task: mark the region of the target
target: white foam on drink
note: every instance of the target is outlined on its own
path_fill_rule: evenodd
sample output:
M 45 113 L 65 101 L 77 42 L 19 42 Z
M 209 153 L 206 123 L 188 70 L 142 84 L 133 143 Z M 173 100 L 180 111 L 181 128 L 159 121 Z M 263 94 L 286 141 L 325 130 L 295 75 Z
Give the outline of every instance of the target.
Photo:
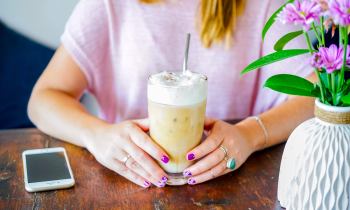
M 165 71 L 154 74 L 149 77 L 148 92 L 148 99 L 149 99 L 157 103 L 176 106 L 186 106 L 195 104 L 199 103 L 203 101 L 207 98 L 207 79 L 204 75 L 187 70 L 184 75 L 181 71 L 169 72 Z

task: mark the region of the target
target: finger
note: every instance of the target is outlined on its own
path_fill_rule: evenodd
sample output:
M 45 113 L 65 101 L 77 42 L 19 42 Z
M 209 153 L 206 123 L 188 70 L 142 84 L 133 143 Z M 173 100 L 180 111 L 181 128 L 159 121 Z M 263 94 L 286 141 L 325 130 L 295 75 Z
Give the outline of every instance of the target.
M 223 160 L 221 162 L 211 169 L 210 169 L 203 173 L 196 176 L 190 177 L 192 178 L 188 180 L 188 184 L 190 184 L 192 185 L 201 183 L 217 177 L 230 172 L 233 171 L 226 168 L 226 162 L 227 161 Z
M 224 159 L 225 155 L 224 151 L 220 148 L 218 148 L 215 150 L 203 159 L 198 162 L 184 171 L 184 176 L 190 177 L 188 176 L 194 176 L 202 173 L 209 170 L 215 166 L 219 163 Z
M 138 163 L 149 173 L 156 179 L 158 183 L 162 183 L 161 182 L 165 183 L 169 180 L 166 174 L 152 158 L 143 150 L 131 141 L 129 142 L 131 143 L 125 146 L 125 151 Z
M 115 159 L 112 159 L 112 161 L 109 161 L 105 166 L 110 169 L 114 171 L 124 177 L 138 185 L 146 188 L 150 186 L 150 182 L 143 177 L 137 174 L 127 167 L 125 166 L 119 161 Z
M 149 130 L 149 119 L 147 118 L 143 119 L 132 120 L 132 121 L 145 132 L 148 132 Z
M 154 142 L 146 133 L 142 131 L 140 127 L 136 126 L 134 126 L 132 130 L 129 135 L 130 135 L 131 140 L 139 147 L 141 148 L 149 154 L 154 158 L 165 163 L 167 163 L 169 162 L 169 158 L 165 151 Z
M 190 160 L 195 160 L 200 158 L 204 156 L 218 148 L 218 147 L 221 143 L 223 141 L 224 137 L 221 132 L 212 132 L 206 139 L 203 143 L 191 150 L 187 155 L 187 159 Z
M 206 115 L 204 122 L 204 131 L 209 132 L 212 128 L 214 124 L 217 120 L 215 118 L 207 117 Z
M 166 185 L 162 182 L 159 182 L 149 173 L 137 162 L 131 157 L 126 161 L 125 165 L 130 169 L 147 180 L 148 180 L 148 184 L 150 182 L 159 187 L 163 187 Z M 125 156 L 126 158 L 127 154 L 127 153 L 123 151 L 121 154 L 115 155 L 118 157 L 115 157 L 116 159 L 121 161 L 122 162 Z

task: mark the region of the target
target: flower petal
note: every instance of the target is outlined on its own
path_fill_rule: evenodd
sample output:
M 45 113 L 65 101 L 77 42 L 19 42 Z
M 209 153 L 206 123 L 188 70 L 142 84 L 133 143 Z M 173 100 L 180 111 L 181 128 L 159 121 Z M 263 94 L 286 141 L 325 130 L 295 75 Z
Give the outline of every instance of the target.
M 333 22 L 332 29 L 332 39 L 334 37 L 335 33 L 336 26 Z
M 329 58 L 329 62 L 333 62 L 337 59 L 338 49 L 336 45 L 334 44 L 332 44 L 328 49 L 327 57 Z
M 329 19 L 325 21 L 324 22 L 323 24 L 326 30 L 327 33 L 330 26 L 330 23 L 334 20 L 331 19 Z

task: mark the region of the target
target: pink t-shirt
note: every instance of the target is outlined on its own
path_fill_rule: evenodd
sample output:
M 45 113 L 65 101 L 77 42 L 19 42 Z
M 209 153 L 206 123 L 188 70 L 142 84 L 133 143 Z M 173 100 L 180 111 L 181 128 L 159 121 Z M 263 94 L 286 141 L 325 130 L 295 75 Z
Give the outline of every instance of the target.
M 302 29 L 295 26 L 286 26 L 276 22 L 270 29 L 263 44 L 261 37 L 261 32 L 266 21 L 284 2 L 283 0 L 246 0 L 245 13 L 238 17 L 231 48 L 227 50 L 224 45 L 213 45 L 208 50 L 201 44 L 194 20 L 198 5 L 201 0 L 167 0 L 163 3 L 149 4 L 141 3 L 137 0 L 81 0 L 76 7 L 66 25 L 65 31 L 61 38 L 62 43 L 87 77 L 88 85 L 87 90 L 96 96 L 100 106 L 100 117 L 111 123 L 115 123 L 128 119 L 144 118 L 148 116 L 147 109 L 147 79 L 150 74 L 166 70 L 181 70 L 187 33 L 192 33 L 189 52 L 188 69 L 206 75 L 208 79 L 207 116 L 224 119 L 244 118 L 251 115 L 256 115 L 282 103 L 286 100 L 287 96 L 266 88 L 262 89 L 264 82 L 272 75 L 286 73 L 306 77 L 312 73 L 313 69 L 308 66 L 304 66 L 304 61 L 310 56 L 305 54 L 270 65 L 244 75 L 239 79 L 240 72 L 252 62 L 263 56 L 274 52 L 273 47 L 277 40 L 285 34 Z M 286 49 L 308 49 L 305 38 L 301 36 L 286 45 Z

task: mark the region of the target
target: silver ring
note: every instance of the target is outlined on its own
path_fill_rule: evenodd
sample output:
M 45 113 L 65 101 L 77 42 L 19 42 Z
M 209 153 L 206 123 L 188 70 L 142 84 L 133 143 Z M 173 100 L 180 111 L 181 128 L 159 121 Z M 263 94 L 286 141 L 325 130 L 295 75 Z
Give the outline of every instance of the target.
M 215 178 L 214 174 L 211 169 L 210 171 L 212 175 L 214 179 Z
M 226 157 L 224 157 L 224 159 L 227 163 L 228 162 L 228 158 Z
M 228 153 L 226 148 L 222 145 L 218 146 L 224 151 L 224 156 L 226 157 Z
M 125 156 L 122 162 L 125 166 L 127 161 L 127 160 L 131 157 L 128 153 L 127 156 Z
M 227 163 L 226 167 L 227 165 L 227 169 L 234 169 L 236 165 L 235 160 L 234 158 L 228 158 Z

